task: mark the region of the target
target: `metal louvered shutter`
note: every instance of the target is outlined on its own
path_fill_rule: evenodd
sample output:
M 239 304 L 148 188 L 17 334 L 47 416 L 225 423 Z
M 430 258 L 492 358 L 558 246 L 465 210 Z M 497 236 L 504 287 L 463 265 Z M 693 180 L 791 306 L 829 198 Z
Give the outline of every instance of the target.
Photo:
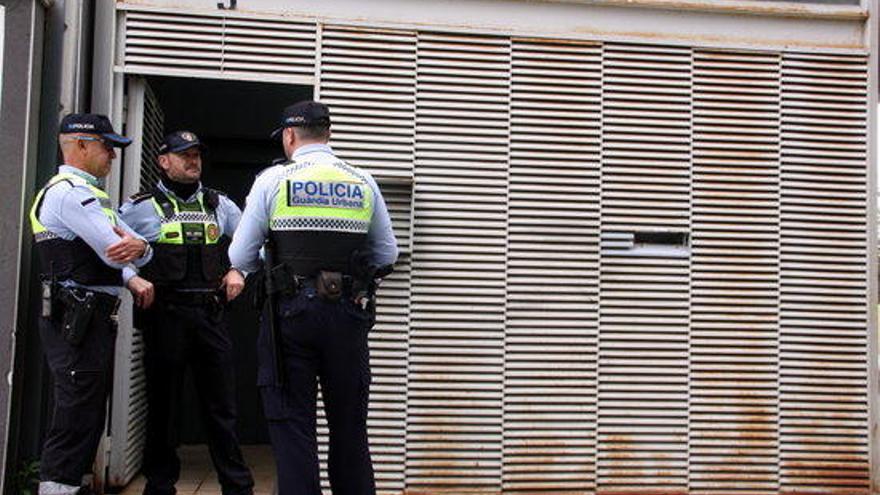
M 320 66 L 321 80 L 319 99 L 332 108 L 333 130 L 331 143 L 335 152 L 350 164 L 367 169 L 377 180 L 389 210 L 401 253 L 394 273 L 383 282 L 378 295 L 377 323 L 370 335 L 372 380 L 370 400 L 369 436 L 378 492 L 390 494 L 403 492 L 405 485 L 404 472 L 406 447 L 407 373 L 409 341 L 410 256 L 411 252 L 413 151 L 415 127 L 415 74 L 416 40 L 414 34 L 389 31 L 375 31 L 326 26 L 322 30 Z
M 314 68 L 316 28 L 314 24 L 238 15 L 233 13 L 196 13 L 184 11 L 171 11 L 127 6 L 124 10 L 123 70 L 144 74 L 181 75 L 220 78 L 256 79 L 264 81 L 314 80 Z
M 602 236 L 599 319 L 598 489 L 609 494 L 618 491 L 644 493 L 686 490 L 688 475 L 688 386 L 689 260 L 685 257 L 667 257 L 646 253 L 642 257 L 627 249 L 617 249 L 612 239 L 641 232 L 686 231 L 689 223 L 690 180 L 691 56 L 687 49 L 637 45 L 604 44 L 603 58 L 601 226 Z
M 598 295 L 601 62 L 601 47 L 596 44 L 558 43 L 514 39 L 512 47 L 509 215 L 506 328 L 505 332 L 503 489 L 505 493 L 582 493 L 595 490 L 597 301 Z
M 418 38 L 414 208 L 412 288 L 406 475 L 409 493 L 448 491 L 455 494 L 499 491 L 502 466 L 502 410 L 506 275 L 506 254 L 510 40 L 502 38 L 421 33 Z
M 778 486 L 778 376 L 779 198 L 779 54 L 739 53 L 699 50 L 694 53 L 693 170 L 691 348 L 691 447 L 690 488 L 693 493 L 777 492 Z
M 296 23 L 241 14 L 191 13 L 126 6 L 124 69 L 131 72 L 255 78 L 317 77 L 317 95 L 333 110 L 333 147 L 344 160 L 373 172 L 382 187 L 403 252 L 397 271 L 381 288 L 378 324 L 371 336 L 373 380 L 369 427 L 378 487 L 383 494 L 552 493 L 669 494 L 869 493 L 869 471 L 867 257 L 867 58 L 862 55 L 810 54 L 602 42 L 561 41 L 376 29 Z
M 867 359 L 877 359 L 867 355 L 868 301 L 866 296 L 867 278 L 867 143 L 867 59 L 863 56 L 784 54 L 782 60 L 782 93 L 780 349 L 780 490 L 792 493 L 866 493 L 870 492 Z

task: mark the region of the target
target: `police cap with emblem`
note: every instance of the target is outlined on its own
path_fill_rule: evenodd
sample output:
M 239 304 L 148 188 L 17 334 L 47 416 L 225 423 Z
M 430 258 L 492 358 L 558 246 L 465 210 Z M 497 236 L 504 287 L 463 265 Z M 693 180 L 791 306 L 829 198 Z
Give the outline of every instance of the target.
M 59 134 L 69 134 L 73 133 L 92 134 L 100 136 L 109 145 L 122 148 L 131 144 L 132 140 L 115 132 L 109 119 L 105 115 L 84 113 L 73 113 L 65 116 L 62 120 L 60 124 Z
M 195 134 L 189 131 L 177 131 L 166 135 L 158 150 L 158 154 L 177 153 L 197 146 L 201 152 L 205 152 L 207 148 L 199 139 Z
M 271 137 L 276 140 L 281 134 L 286 127 L 304 127 L 316 125 L 330 125 L 330 116 L 328 107 L 322 103 L 315 101 L 302 101 L 285 108 L 282 114 L 280 126 L 272 132 Z

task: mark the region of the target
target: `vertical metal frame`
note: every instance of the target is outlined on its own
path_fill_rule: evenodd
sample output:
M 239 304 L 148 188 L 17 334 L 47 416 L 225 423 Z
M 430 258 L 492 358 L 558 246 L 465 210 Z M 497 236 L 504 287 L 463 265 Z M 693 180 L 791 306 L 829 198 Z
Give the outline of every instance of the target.
M 878 187 L 878 129 L 877 125 L 878 103 L 878 80 L 880 67 L 877 50 L 880 41 L 878 11 L 878 0 L 863 0 L 863 5 L 866 1 L 869 16 L 865 23 L 865 44 L 869 52 L 867 113 L 868 117 L 867 136 L 868 141 L 867 166 L 867 225 L 868 247 L 867 258 L 868 282 L 867 286 L 868 306 L 868 367 L 868 408 L 869 416 L 868 433 L 871 482 L 871 494 L 880 494 L 880 426 L 877 419 L 880 414 L 880 393 L 878 389 L 880 366 L 878 323 Z
M 130 371 L 131 361 L 130 357 L 133 341 L 132 299 L 128 291 L 122 291 L 121 303 L 119 313 L 119 327 L 116 341 L 113 386 L 111 396 L 112 404 L 109 433 L 107 467 L 107 486 L 123 486 L 126 482 L 126 457 L 130 431 L 128 407 L 132 376 Z M 126 123 L 126 132 L 131 136 L 141 136 L 143 132 L 143 119 L 145 99 L 145 82 L 143 78 L 133 77 L 128 80 L 128 103 Z M 125 173 L 122 175 L 121 194 L 127 196 L 138 191 L 139 187 L 142 150 L 142 139 L 134 139 L 133 143 L 128 147 L 123 161 Z

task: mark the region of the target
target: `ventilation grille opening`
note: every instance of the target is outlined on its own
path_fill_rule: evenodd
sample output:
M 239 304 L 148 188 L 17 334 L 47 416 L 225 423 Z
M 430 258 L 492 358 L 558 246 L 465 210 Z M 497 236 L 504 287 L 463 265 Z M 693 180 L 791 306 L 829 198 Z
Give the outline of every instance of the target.
M 639 248 L 644 247 L 689 248 L 689 235 L 684 232 L 635 232 L 633 240 L 634 247 Z

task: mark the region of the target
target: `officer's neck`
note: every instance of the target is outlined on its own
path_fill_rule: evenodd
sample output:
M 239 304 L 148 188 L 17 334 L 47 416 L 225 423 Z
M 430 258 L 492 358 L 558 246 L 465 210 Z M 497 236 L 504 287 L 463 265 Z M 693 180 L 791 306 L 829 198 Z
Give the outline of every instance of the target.
M 99 185 L 99 178 L 91 173 L 84 167 L 73 164 L 67 161 L 61 166 L 67 167 L 63 170 L 69 173 L 73 173 L 85 179 L 90 183 L 94 185 Z
M 322 140 L 310 140 L 308 141 L 296 141 L 294 145 L 289 158 L 291 158 L 311 151 L 328 148 L 328 141 Z
M 200 188 L 200 182 L 198 181 L 190 183 L 185 183 L 173 180 L 164 173 L 161 178 L 162 184 L 179 198 L 183 200 L 186 200 L 192 197 Z

